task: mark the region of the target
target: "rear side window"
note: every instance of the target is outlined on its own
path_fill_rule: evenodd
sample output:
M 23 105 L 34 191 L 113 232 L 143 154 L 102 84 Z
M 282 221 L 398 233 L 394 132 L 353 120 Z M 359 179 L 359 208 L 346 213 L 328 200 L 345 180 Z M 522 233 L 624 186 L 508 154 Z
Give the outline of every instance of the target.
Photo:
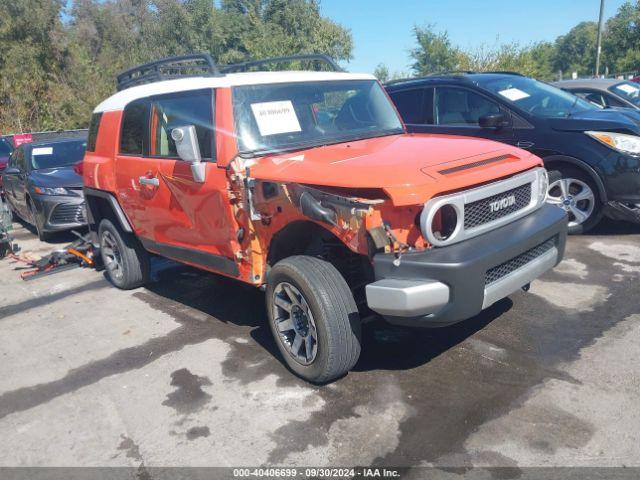
M 102 112 L 98 113 L 95 113 L 92 115 L 88 133 L 87 146 L 86 150 L 91 152 L 95 151 L 99 127 L 102 116 Z
M 174 128 L 193 125 L 196 131 L 201 155 L 203 159 L 212 159 L 214 139 L 213 109 L 211 89 L 154 97 L 151 102 L 151 118 L 149 150 L 149 155 L 155 157 L 178 158 L 175 142 L 170 135 Z
M 412 89 L 392 93 L 390 95 L 396 106 L 401 116 L 406 124 L 419 124 L 424 123 L 424 104 L 423 100 L 424 96 L 424 89 Z
M 129 103 L 124 109 L 120 142 L 120 153 L 132 155 L 144 155 L 144 149 L 145 139 L 149 116 L 149 104 L 146 98 Z
M 422 88 L 418 89 L 405 90 L 391 93 L 390 95 L 403 119 L 406 124 L 433 124 L 433 88 Z

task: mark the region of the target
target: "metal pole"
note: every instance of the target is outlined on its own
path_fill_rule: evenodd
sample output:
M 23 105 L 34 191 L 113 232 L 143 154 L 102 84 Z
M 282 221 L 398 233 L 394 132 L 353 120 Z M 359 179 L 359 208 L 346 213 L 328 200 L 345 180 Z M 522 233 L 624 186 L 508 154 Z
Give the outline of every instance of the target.
M 602 34 L 604 18 L 604 12 L 605 0 L 601 0 L 600 6 L 599 21 L 598 26 L 596 54 L 596 63 L 595 76 L 597 77 L 599 76 L 600 66 L 601 49 L 602 39 Z

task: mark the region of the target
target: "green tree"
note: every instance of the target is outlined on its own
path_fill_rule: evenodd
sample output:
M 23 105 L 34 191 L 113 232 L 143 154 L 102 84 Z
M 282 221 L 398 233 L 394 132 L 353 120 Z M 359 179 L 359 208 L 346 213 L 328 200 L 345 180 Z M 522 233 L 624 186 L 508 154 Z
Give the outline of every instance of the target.
M 595 74 L 595 64 L 597 33 L 597 24 L 594 22 L 581 22 L 570 30 L 567 34 L 557 38 L 555 42 L 555 52 L 553 60 L 553 66 L 556 71 L 560 70 L 565 73 L 577 72 L 581 76 L 587 76 Z
M 390 73 L 388 68 L 385 64 L 379 63 L 372 74 L 381 82 L 385 82 L 389 80 L 390 80 Z
M 318 0 L 223 0 L 218 8 L 213 0 L 74 0 L 62 21 L 62 13 L 67 0 L 21 0 L 0 2 L 0 132 L 7 132 L 86 127 L 93 107 L 115 90 L 115 77 L 122 70 L 141 63 L 166 56 L 201 51 L 209 52 L 220 64 L 270 56 L 301 53 L 325 53 L 338 60 L 350 60 L 353 45 L 350 31 L 321 14 Z
M 449 71 L 460 70 L 462 65 L 468 62 L 467 56 L 458 48 L 452 45 L 447 32 L 436 32 L 433 25 L 429 25 L 422 27 L 414 26 L 413 32 L 418 46 L 410 51 L 410 56 L 413 62 L 411 67 L 415 74 L 420 75 L 424 75 Z
M 0 131 L 29 131 L 41 128 L 57 128 L 62 125 L 73 124 L 73 115 L 78 102 L 69 84 L 66 72 L 73 64 L 72 54 L 60 16 L 62 9 L 61 0 L 23 0 L 19 2 L 0 2 L 0 100 Z
M 640 71 L 640 0 L 634 3 L 628 2 L 622 5 L 616 14 L 607 21 L 603 42 L 603 49 L 606 60 L 606 65 L 614 72 Z

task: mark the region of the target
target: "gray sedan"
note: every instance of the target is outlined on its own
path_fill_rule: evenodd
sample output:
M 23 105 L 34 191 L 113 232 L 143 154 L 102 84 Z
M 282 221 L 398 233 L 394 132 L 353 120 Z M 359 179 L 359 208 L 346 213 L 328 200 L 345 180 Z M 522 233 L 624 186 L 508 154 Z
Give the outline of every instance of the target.
M 86 146 L 86 140 L 69 139 L 46 142 L 38 142 L 23 144 L 14 150 L 2 175 L 6 200 L 11 211 L 35 227 L 41 240 L 46 240 L 50 233 L 80 227 L 86 225 L 84 201 L 82 187 L 82 178 L 75 167 L 83 158 Z
M 553 85 L 557 87 L 572 93 L 584 99 L 604 108 L 628 108 L 640 110 L 640 84 L 625 80 L 613 79 L 578 79 L 576 80 L 566 80 L 553 83 Z

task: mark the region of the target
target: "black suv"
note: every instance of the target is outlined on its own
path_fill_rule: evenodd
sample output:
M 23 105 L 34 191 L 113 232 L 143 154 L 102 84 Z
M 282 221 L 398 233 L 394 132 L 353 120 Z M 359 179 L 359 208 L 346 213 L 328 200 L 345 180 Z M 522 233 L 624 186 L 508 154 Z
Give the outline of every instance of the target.
M 409 131 L 415 133 L 432 133 L 481 137 L 515 145 L 542 157 L 551 177 L 547 200 L 564 208 L 569 214 L 569 233 L 582 233 L 595 226 L 604 213 L 612 218 L 640 222 L 640 124 L 631 117 L 612 110 L 604 110 L 574 95 L 542 82 L 509 72 L 487 73 L 465 73 L 434 76 L 390 82 L 386 88 L 403 118 Z

